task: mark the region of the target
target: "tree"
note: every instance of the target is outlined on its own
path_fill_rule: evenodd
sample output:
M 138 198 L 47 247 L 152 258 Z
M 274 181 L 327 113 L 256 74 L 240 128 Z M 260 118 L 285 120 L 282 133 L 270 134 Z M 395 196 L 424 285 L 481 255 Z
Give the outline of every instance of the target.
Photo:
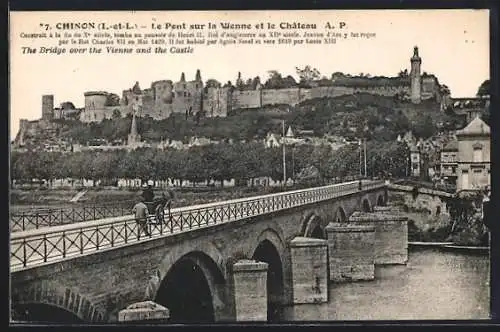
M 105 104 L 105 106 L 119 106 L 120 104 L 120 97 L 117 95 L 113 93 L 109 93 L 107 96 Z
M 451 93 L 451 92 L 448 86 L 443 84 L 439 86 L 440 94 L 443 96 L 452 94 Z
M 253 78 L 251 86 L 252 86 L 252 89 L 256 89 L 258 85 L 261 85 L 261 81 L 259 76 L 257 76 Z
M 435 123 L 430 115 L 426 115 L 422 118 L 419 118 L 418 121 L 413 124 L 414 126 L 414 132 L 417 137 L 423 138 L 425 139 L 430 137 L 437 133 L 437 128 Z
M 269 76 L 269 77 L 267 81 L 265 83 L 265 87 L 269 89 L 275 89 L 280 88 L 282 81 L 282 76 L 278 71 L 274 70 L 270 70 L 269 72 L 268 70 Z
M 208 79 L 205 85 L 205 87 L 210 88 L 217 88 L 221 87 L 221 83 L 218 81 L 214 79 Z
M 317 80 L 321 75 L 319 71 L 315 68 L 313 68 L 309 65 L 307 65 L 302 69 L 296 66 L 296 72 L 300 79 L 300 82 L 303 83 L 309 84 L 315 80 Z
M 409 77 L 408 71 L 407 69 L 403 69 L 405 70 L 401 70 L 398 74 L 398 77 L 402 78 L 406 78 Z
M 334 80 L 340 78 L 344 78 L 346 75 L 344 73 L 340 72 L 334 72 L 333 74 L 332 72 L 331 79 Z
M 118 119 L 121 118 L 121 113 L 119 109 L 114 109 L 112 114 L 112 118 L 114 119 Z
M 65 102 L 64 102 L 60 104 L 60 108 L 64 110 L 74 110 L 75 108 L 74 104 L 71 102 L 67 101 Z
M 477 94 L 478 97 L 482 97 L 490 95 L 490 80 L 488 79 L 482 83 L 478 89 Z

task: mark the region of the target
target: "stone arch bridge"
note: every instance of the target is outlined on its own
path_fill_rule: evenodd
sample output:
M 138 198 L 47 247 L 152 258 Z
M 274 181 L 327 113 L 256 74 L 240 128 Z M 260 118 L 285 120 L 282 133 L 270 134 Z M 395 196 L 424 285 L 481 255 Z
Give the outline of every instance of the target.
M 268 320 L 279 319 L 281 307 L 293 302 L 291 241 L 295 238 L 325 238 L 327 223 L 345 221 L 354 211 L 371 211 L 375 205 L 384 205 L 387 201 L 387 187 L 383 181 L 356 181 L 321 187 L 174 209 L 171 218 L 166 224 L 152 225 L 152 235 L 138 239 L 136 223 L 127 216 L 13 233 L 11 237 L 11 311 L 14 320 L 49 321 L 115 322 L 118 312 L 133 303 L 149 299 L 168 308 L 173 321 L 188 321 L 205 322 L 238 320 L 237 308 L 244 282 L 259 268 L 259 263 L 236 264 L 244 259 L 267 263 L 267 280 L 264 288 L 268 291 Z M 247 278 L 240 279 L 242 271 L 246 273 Z

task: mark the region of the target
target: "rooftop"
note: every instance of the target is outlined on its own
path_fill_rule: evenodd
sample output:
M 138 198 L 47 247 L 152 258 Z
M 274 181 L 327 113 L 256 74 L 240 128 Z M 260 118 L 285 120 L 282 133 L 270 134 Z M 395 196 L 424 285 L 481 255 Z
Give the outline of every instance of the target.
M 490 135 L 490 127 L 482 120 L 481 120 L 479 116 L 477 116 L 463 129 L 456 132 L 457 136 L 478 135 Z
M 451 140 L 450 142 L 443 147 L 442 151 L 458 151 L 458 141 L 456 140 Z

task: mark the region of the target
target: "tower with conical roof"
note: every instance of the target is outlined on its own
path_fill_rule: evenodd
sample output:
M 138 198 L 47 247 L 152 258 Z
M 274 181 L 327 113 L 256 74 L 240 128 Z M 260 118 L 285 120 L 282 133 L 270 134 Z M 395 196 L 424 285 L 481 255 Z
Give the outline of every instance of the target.
M 186 82 L 185 75 L 185 74 L 183 71 L 181 74 L 180 82 Z
M 413 103 L 417 104 L 421 102 L 421 65 L 422 61 L 419 55 L 418 47 L 415 45 L 413 55 L 411 59 L 410 86 L 410 92 L 412 104 Z
M 201 74 L 200 69 L 197 69 L 195 79 L 198 82 L 202 82 Z

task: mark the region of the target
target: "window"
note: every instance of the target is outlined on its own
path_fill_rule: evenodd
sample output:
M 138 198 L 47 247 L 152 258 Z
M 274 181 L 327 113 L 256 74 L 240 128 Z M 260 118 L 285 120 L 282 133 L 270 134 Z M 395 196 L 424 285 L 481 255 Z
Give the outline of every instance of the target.
M 473 162 L 482 162 L 482 147 L 477 145 L 473 147 Z

